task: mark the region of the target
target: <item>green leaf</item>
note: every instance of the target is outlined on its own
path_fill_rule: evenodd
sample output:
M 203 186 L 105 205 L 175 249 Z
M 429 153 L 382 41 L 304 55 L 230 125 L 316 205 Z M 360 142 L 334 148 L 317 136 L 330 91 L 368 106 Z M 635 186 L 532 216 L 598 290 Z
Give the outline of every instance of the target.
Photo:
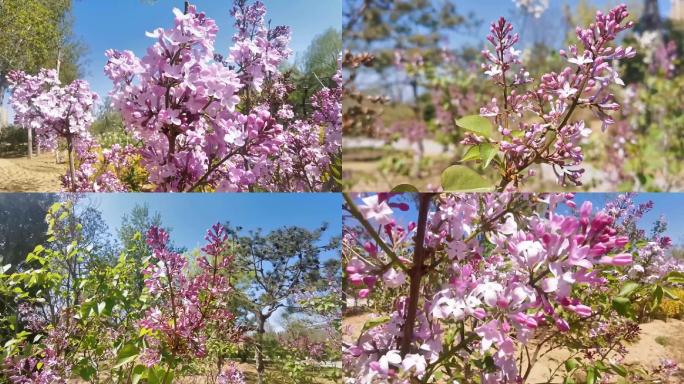
M 667 289 L 664 288 L 663 291 L 664 291 L 664 295 L 668 298 L 672 300 L 679 300 L 679 299 L 676 295 L 676 294 Z
M 524 138 L 525 132 L 521 130 L 514 130 L 512 131 L 511 132 L 511 136 L 515 138 Z
M 626 377 L 628 374 L 628 372 L 626 368 L 620 365 L 615 364 L 611 364 L 612 371 L 622 377 Z
M 619 314 L 623 316 L 627 316 L 629 312 L 630 306 L 630 301 L 628 298 L 624 297 L 616 297 L 612 299 L 612 308 L 616 310 Z
M 383 324 L 389 322 L 390 318 L 389 316 L 382 316 L 382 317 L 371 319 L 366 321 L 362 329 L 362 333 L 370 329 Z
M 469 115 L 471 116 L 466 116 L 460 119 L 456 120 L 456 125 L 479 136 L 490 138 L 492 135 L 493 128 L 490 120 L 486 118 L 479 115 Z
M 478 173 L 467 167 L 458 165 L 452 165 L 443 172 L 441 176 L 441 183 L 444 191 L 488 191 L 492 189 L 492 187 L 487 179 L 480 175 Z
M 565 364 L 565 368 L 567 372 L 570 372 L 574 370 L 579 364 L 579 363 L 576 359 L 572 358 L 567 360 L 566 360 L 564 364 Z
M 466 152 L 464 156 L 461 160 L 463 162 L 474 160 L 480 160 L 481 158 L 480 150 L 479 145 L 474 145 L 469 148 Z
M 410 184 L 402 184 L 395 186 L 391 191 L 391 192 L 398 193 L 418 193 L 419 191 L 416 187 Z
M 662 301 L 663 296 L 664 292 L 663 288 L 659 285 L 654 289 L 654 294 L 652 306 L 652 310 L 658 307 Z
M 119 351 L 117 355 L 117 359 L 116 363 L 113 367 L 114 369 L 127 364 L 135 360 L 139 354 L 139 349 L 134 345 L 129 343 L 124 345 Z
M 157 368 L 153 366 L 153 367 L 148 368 L 147 373 L 147 383 L 150 384 L 159 384 L 161 381 L 161 377 L 158 376 L 157 373 L 158 368 Z
M 145 366 L 141 365 L 138 365 L 134 367 L 132 377 L 132 384 L 137 384 L 143 377 L 145 370 Z
M 96 368 L 85 359 L 83 359 L 79 364 L 78 370 L 78 374 L 82 379 L 86 381 L 90 381 L 97 372 Z
M 667 278 L 666 278 L 668 282 L 678 284 L 684 284 L 684 273 L 676 271 L 673 271 L 668 274 Z
M 591 367 L 587 369 L 587 371 L 586 384 L 595 384 L 596 378 L 596 372 L 594 368 L 592 367 Z
M 102 315 L 106 307 L 106 303 L 105 302 L 101 302 L 97 304 L 97 313 Z
M 483 169 L 487 168 L 496 155 L 498 151 L 492 144 L 484 143 L 479 145 L 479 150 L 483 163 Z
M 172 382 L 174 374 L 173 371 L 167 371 L 160 367 L 150 367 L 147 371 L 147 384 L 168 384 Z
M 627 282 L 622 288 L 618 295 L 618 296 L 625 297 L 629 297 L 634 291 L 640 287 L 641 286 L 637 283 L 633 282 Z

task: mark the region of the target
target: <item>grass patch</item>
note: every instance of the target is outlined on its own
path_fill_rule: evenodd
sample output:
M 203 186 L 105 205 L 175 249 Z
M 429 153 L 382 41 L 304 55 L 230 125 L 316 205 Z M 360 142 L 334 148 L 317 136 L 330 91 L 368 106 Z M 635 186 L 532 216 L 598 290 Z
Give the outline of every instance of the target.
M 665 346 L 667 346 L 671 344 L 668 338 L 664 336 L 658 336 L 655 338 L 655 342 L 660 345 Z

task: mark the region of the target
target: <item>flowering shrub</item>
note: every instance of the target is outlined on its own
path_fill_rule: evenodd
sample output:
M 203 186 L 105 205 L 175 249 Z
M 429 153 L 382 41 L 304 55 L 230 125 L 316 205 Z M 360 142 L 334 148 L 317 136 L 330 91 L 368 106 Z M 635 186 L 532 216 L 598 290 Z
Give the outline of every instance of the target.
M 88 83 L 82 80 L 77 80 L 62 88 L 55 70 L 42 70 L 38 75 L 32 76 L 17 70 L 10 74 L 10 82 L 14 90 L 12 96 L 11 104 L 15 110 L 15 123 L 23 127 L 36 130 L 38 135 L 38 142 L 41 147 L 53 149 L 57 146 L 57 139 L 62 138 L 66 140 L 69 159 L 69 172 L 62 182 L 67 190 L 76 191 L 78 187 L 76 181 L 75 156 L 82 156 L 89 152 L 91 139 L 88 129 L 93 120 L 93 110 L 97 95 L 91 92 Z
M 232 47 L 226 61 L 215 52 L 215 41 L 218 28 L 214 21 L 190 5 L 185 14 L 176 8 L 174 27 L 166 30 L 160 28 L 147 35 L 157 40 L 144 58 L 139 59 L 130 51 L 107 51 L 109 61 L 104 70 L 116 87 L 110 95 L 116 108 L 121 112 L 128 129 L 146 144 L 141 153 L 150 181 L 163 191 L 182 191 L 203 188 L 225 191 L 242 191 L 256 188 L 270 190 L 319 190 L 332 159 L 340 149 L 340 131 L 339 90 L 323 89 L 313 96 L 312 103 L 315 111 L 310 121 L 296 119 L 286 100 L 291 86 L 278 68 L 290 55 L 290 30 L 284 26 L 268 28 L 265 21 L 266 8 L 258 1 L 251 5 L 237 0 L 231 12 L 236 21 Z M 339 74 L 335 82 L 340 88 Z
M 254 352 L 257 327 L 264 330 L 273 323 L 257 322 L 252 316 L 251 289 L 243 284 L 253 280 L 252 270 L 244 270 L 241 264 L 245 259 L 244 248 L 253 244 L 238 239 L 230 228 L 217 224 L 207 231 L 204 246 L 189 252 L 180 252 L 174 245 L 167 231 L 145 220 L 135 222 L 121 238 L 122 248 L 98 245 L 92 240 L 93 222 L 86 218 L 82 205 L 70 200 L 52 205 L 47 214 L 47 241 L 34 249 L 21 264 L 0 267 L 0 296 L 2 300 L 0 354 L 0 383 L 65 383 L 77 380 L 95 383 L 110 379 L 119 382 L 171 383 L 174 379 L 203 377 L 210 383 L 245 384 L 247 379 L 232 357 L 242 348 Z M 318 285 L 318 264 L 305 270 L 310 276 L 305 284 L 298 281 L 304 273 L 293 273 L 292 281 L 298 284 L 296 292 L 288 296 L 288 311 L 302 320 L 302 326 L 290 328 L 283 334 L 270 333 L 278 354 L 267 356 L 284 364 L 270 364 L 267 378 L 294 383 L 320 383 L 320 378 L 339 378 L 340 370 L 329 363 L 340 359 L 340 323 L 339 264 L 325 266 L 327 281 Z M 288 243 L 296 257 L 311 250 L 287 237 L 293 228 L 281 229 L 282 244 Z M 284 299 L 278 295 L 276 305 Z
M 229 55 L 224 59 L 215 48 L 218 27 L 215 21 L 189 4 L 184 11 L 174 9 L 174 25 L 167 29 L 159 28 L 146 35 L 156 41 L 140 59 L 131 51 L 108 50 L 105 73 L 115 85 L 109 95 L 113 108 L 121 113 L 126 130 L 138 141 L 137 145 L 105 152 L 87 135 L 92 118 L 90 107 L 94 98 L 83 81 L 77 81 L 65 89 L 53 86 L 50 94 L 36 95 L 45 86 L 57 82 L 53 71 L 44 71 L 38 76 L 17 76 L 14 87 L 13 105 L 17 111 L 18 122 L 66 138 L 71 153 L 76 150 L 79 169 L 70 161 L 70 172 L 65 182 L 71 191 L 120 191 L 140 188 L 123 180 L 121 170 L 138 161 L 146 169 L 147 182 L 157 191 L 255 191 L 315 191 L 337 189 L 341 153 L 341 72 L 333 74 L 328 86 L 324 86 L 309 99 L 313 112 L 309 115 L 295 115 L 287 99 L 295 86 L 289 75 L 280 69 L 290 56 L 290 29 L 285 26 L 270 27 L 266 21 L 266 7 L 259 1 L 236 0 L 230 14 L 235 18 L 235 33 Z M 73 135 L 81 135 L 85 142 L 79 145 Z
M 209 243 L 201 250 L 205 253 L 197 262 L 201 273 L 189 279 L 187 270 L 188 262 L 185 257 L 168 249 L 168 235 L 163 229 L 152 227 L 147 234 L 147 244 L 151 247 L 155 261 L 149 264 L 145 272 L 145 285 L 149 294 L 155 299 L 155 304 L 147 309 L 145 317 L 140 321 L 140 325 L 144 330 L 147 346 L 142 352 L 143 363 L 149 368 L 157 364 L 162 360 L 162 351 L 170 355 L 168 364 L 172 367 L 185 358 L 204 358 L 207 354 L 206 347 L 207 327 L 221 328 L 225 343 L 236 342 L 239 338 L 231 328 L 232 314 L 227 310 L 229 295 L 232 289 L 229 284 L 230 268 L 233 256 L 229 253 L 227 233 L 223 227 L 217 224 L 207 234 L 206 239 Z
M 218 336 L 222 343 L 229 344 L 238 341 L 241 331 L 232 325 L 233 317 L 228 309 L 228 300 L 232 289 L 229 284 L 232 256 L 224 229 L 218 224 L 207 233 L 207 243 L 198 259 L 199 272 L 191 275 L 187 269 L 188 258 L 168 249 L 168 235 L 163 229 L 151 228 L 146 237 L 153 254 L 145 269 L 144 290 L 135 294 L 141 263 L 122 254 L 112 266 L 88 266 L 85 262 L 88 250 L 79 246 L 81 225 L 73 214 L 73 205 L 57 203 L 50 211 L 48 217 L 52 239 L 49 247 L 38 246 L 26 261 L 38 268 L 24 268 L 10 275 L 2 275 L 2 287 L 11 290 L 13 299 L 20 307 L 20 319 L 2 318 L 3 326 L 10 325 L 17 333 L 3 348 L 2 370 L 11 383 L 65 383 L 75 374 L 87 381 L 98 381 L 103 375 L 137 381 L 144 377 L 150 382 L 168 383 L 179 370 L 179 364 L 192 359 L 210 358 L 204 346 L 209 335 L 217 337 L 213 329 L 220 329 Z M 226 365 L 216 379 L 224 383 L 244 383 L 244 379 L 234 366 Z M 23 330 L 17 329 L 20 324 L 27 324 Z
M 643 52 L 641 61 L 631 63 L 628 67 L 635 75 L 625 94 L 625 107 L 618 117 L 615 132 L 610 136 L 616 138 L 606 142 L 607 155 L 606 168 L 621 176 L 611 183 L 611 187 L 626 190 L 667 191 L 680 189 L 681 160 L 684 156 L 681 144 L 681 124 L 683 113 L 682 105 L 679 101 L 682 96 L 681 86 L 684 82 L 682 63 L 676 44 L 677 36 L 668 36 L 668 32 L 647 31 L 634 37 L 635 42 Z
M 479 160 L 485 168 L 493 163 L 501 177 L 495 189 L 502 192 L 511 185 L 517 189 L 524 180 L 533 175 L 528 169 L 531 165 L 541 163 L 552 165 L 560 185 L 572 184 L 581 185 L 581 176 L 584 171 L 580 166 L 584 157 L 580 143 L 592 133 L 583 120 L 572 120 L 577 108 L 587 108 L 601 121 L 603 130 L 615 122 L 609 113 L 620 108 L 609 88 L 611 84 L 625 85 L 619 74 L 611 65 L 612 61 L 634 57 L 635 49 L 609 46 L 620 32 L 633 27 L 634 23 L 628 20 L 627 6 L 621 5 L 604 14 L 598 11 L 594 22 L 587 28 L 577 28 L 576 35 L 581 47 L 573 45 L 559 53 L 571 64 L 560 71 L 541 75 L 537 84 L 532 89 L 525 89 L 534 81 L 521 65 L 520 52 L 514 48 L 520 37 L 512 33 L 513 27 L 504 17 L 492 24 L 487 39 L 495 49 L 482 51 L 485 62 L 482 66 L 485 74 L 501 89 L 501 98 L 493 98 L 490 103 L 480 109 L 480 115 L 462 117 L 456 123 L 469 133 L 462 143 L 470 146 L 464 157 L 464 161 Z M 442 187 L 446 190 L 457 190 L 487 188 L 489 182 L 463 166 L 452 166 L 442 174 Z
M 664 295 L 671 295 L 670 287 L 682 283 L 681 268 L 672 260 L 652 278 L 628 272 L 647 263 L 654 251 L 665 260 L 664 254 L 655 251 L 652 241 L 667 244 L 658 229 L 649 240 L 634 226 L 647 207 L 635 207 L 628 196 L 622 196 L 599 211 L 588 201 L 577 207 L 572 194 L 543 195 L 523 194 L 380 194 L 358 197 L 346 196 L 345 208 L 351 216 L 346 220 L 343 248 L 349 292 L 365 300 L 377 311 L 366 323 L 358 339 L 344 347 L 345 370 L 351 383 L 393 382 L 400 383 L 427 382 L 446 377 L 463 382 L 506 383 L 525 382 L 537 361 L 551 351 L 562 348 L 571 352 L 571 358 L 559 365 L 556 374 L 571 379 L 579 372 L 596 379 L 613 375 L 628 377 L 631 373 L 616 356 L 624 353 L 624 345 L 638 336 L 638 319 L 658 307 Z M 407 213 L 416 200 L 417 220 L 408 222 Z

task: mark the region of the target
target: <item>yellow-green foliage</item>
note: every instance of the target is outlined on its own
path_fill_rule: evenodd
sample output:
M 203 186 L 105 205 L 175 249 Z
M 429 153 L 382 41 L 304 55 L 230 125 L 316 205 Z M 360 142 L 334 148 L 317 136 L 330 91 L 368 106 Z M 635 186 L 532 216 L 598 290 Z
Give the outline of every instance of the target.
M 677 296 L 680 300 L 674 300 L 666 298 L 662 301 L 660 305 L 659 310 L 666 318 L 680 318 L 684 317 L 684 289 L 681 289 L 671 289 L 670 292 Z

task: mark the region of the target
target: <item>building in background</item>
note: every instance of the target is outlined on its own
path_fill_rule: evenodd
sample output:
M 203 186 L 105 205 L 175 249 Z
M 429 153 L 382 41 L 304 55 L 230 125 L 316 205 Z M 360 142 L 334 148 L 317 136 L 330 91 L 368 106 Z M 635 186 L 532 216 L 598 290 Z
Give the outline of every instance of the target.
M 672 7 L 671 8 L 671 16 L 670 14 L 671 19 L 679 21 L 684 21 L 684 0 L 671 0 Z
M 659 30 L 661 26 L 661 19 L 659 10 L 658 5 L 658 0 L 645 0 L 643 12 L 635 30 L 640 33 L 647 31 L 652 31 Z

